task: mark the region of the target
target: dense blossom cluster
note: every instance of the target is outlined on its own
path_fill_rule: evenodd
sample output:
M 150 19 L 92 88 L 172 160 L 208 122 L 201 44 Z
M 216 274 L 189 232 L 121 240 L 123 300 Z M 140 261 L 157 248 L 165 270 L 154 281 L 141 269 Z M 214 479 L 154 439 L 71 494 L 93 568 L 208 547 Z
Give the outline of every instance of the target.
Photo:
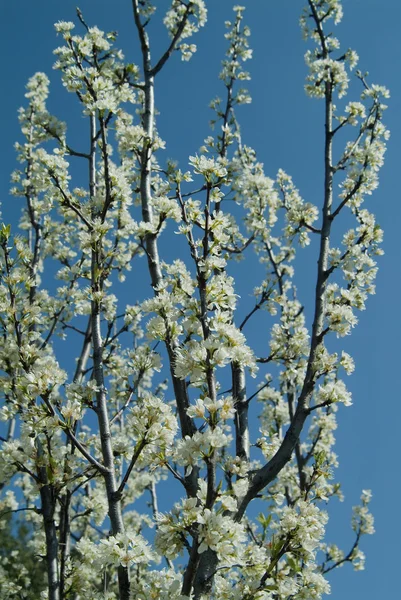
M 158 73 L 176 49 L 187 61 L 197 48 L 187 41 L 206 23 L 207 13 L 204 0 L 172 0 L 163 21 L 171 39 L 165 53 L 152 64 L 147 24 L 156 11 L 156 3 L 133 0 L 134 20 L 141 44 L 143 69 L 127 61 L 114 46 L 116 35 L 88 26 L 78 10 L 83 35 L 75 35 L 73 22 L 58 22 L 55 29 L 64 42 L 55 52 L 64 87 L 78 99 L 89 129 L 89 152 L 70 147 L 67 126 L 47 111 L 49 79 L 39 72 L 30 79 L 20 119 L 23 141 L 16 146 L 20 168 L 13 173 L 13 194 L 25 201 L 18 236 L 4 223 L 0 231 L 0 382 L 2 434 L 0 444 L 0 528 L 4 515 L 20 510 L 32 527 L 31 550 L 42 558 L 48 581 L 41 600 L 76 600 L 82 597 L 113 600 L 318 600 L 331 591 L 325 574 L 347 561 L 362 570 L 365 558 L 359 546 L 362 535 L 375 532 L 369 508 L 371 493 L 365 490 L 351 520 L 356 540 L 348 553 L 325 541 L 326 503 L 343 495 L 332 471 L 339 464 L 334 449 L 339 404 L 350 406 L 352 397 L 341 377 L 355 370 L 350 354 L 329 352 L 328 337 L 349 335 L 373 290 L 382 233 L 363 201 L 376 189 L 388 134 L 381 120 L 388 91 L 357 75 L 362 94 L 358 100 L 334 106 L 351 88 L 350 73 L 359 59 L 353 50 L 341 51 L 339 41 L 328 30 L 342 19 L 341 0 L 309 0 L 300 22 L 310 46 L 306 92 L 326 103 L 326 186 L 321 208 L 304 200 L 291 177 L 282 170 L 270 177 L 252 148 L 243 143 L 235 108 L 252 100 L 242 85 L 250 77 L 243 64 L 252 57 L 243 6 L 234 6 L 234 19 L 226 22 L 228 47 L 220 76 L 226 98 L 212 100 L 214 132 L 197 152 L 191 148 L 185 172 L 171 161 L 161 165 L 159 151 L 166 145 L 157 132 L 154 99 Z M 309 322 L 296 289 L 295 254 L 314 238 L 320 240 L 313 321 Z M 247 259 L 261 278 L 246 316 L 238 317 L 239 284 L 234 279 L 236 259 L 242 258 L 253 247 L 261 265 Z M 10 600 L 29 596 L 29 575 L 21 568 L 17 578 L 9 562 L 19 560 L 16 553 L 0 565 L 0 588 Z M 178 235 L 179 256 L 168 262 L 159 258 L 159 238 Z M 87 186 L 74 187 L 70 161 L 81 160 L 90 168 Z M 147 262 L 151 285 L 138 292 L 139 261 Z M 264 308 L 265 314 L 254 350 L 251 323 L 257 324 Z M 247 508 L 256 497 L 261 511 L 255 520 Z M 74 349 L 76 362 L 71 361 L 58 337 Z M 348 210 L 347 231 L 337 216 Z M 331 159 L 334 144 L 339 145 L 337 164 Z M 341 150 L 339 131 L 349 135 Z

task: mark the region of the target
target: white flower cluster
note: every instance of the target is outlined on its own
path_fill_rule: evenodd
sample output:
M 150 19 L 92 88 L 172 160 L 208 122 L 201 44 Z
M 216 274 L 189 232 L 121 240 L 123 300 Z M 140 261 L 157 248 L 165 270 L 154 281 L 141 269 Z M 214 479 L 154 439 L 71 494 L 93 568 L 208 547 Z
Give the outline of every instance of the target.
M 194 172 L 203 176 L 208 183 L 213 183 L 226 176 L 227 172 L 226 168 L 220 163 L 222 162 L 212 158 L 208 158 L 203 155 L 199 156 L 189 156 L 189 162 L 193 168 Z
M 285 507 L 281 509 L 279 523 L 272 523 L 272 525 L 280 534 L 289 538 L 291 546 L 295 549 L 302 550 L 307 561 L 313 559 L 315 553 L 324 534 L 324 527 L 328 520 L 327 512 L 319 510 L 317 506 L 300 499 L 295 507 Z
M 374 525 L 374 517 L 370 512 L 368 506 L 371 500 L 372 494 L 370 490 L 363 490 L 361 497 L 361 505 L 353 507 L 353 513 L 352 524 L 353 530 L 362 534 L 366 534 L 371 535 L 375 532 Z
M 381 122 L 377 120 L 377 111 L 383 111 L 386 106 L 379 104 L 379 94 L 374 99 L 374 106 L 377 105 L 373 113 L 366 117 L 362 125 L 362 135 L 358 143 L 353 142 L 349 142 L 346 146 L 343 156 L 340 160 L 341 165 L 347 165 L 347 170 L 345 179 L 341 184 L 341 192 L 340 197 L 344 199 L 349 197 L 349 205 L 355 208 L 359 208 L 365 196 L 370 194 L 378 187 L 378 173 L 383 164 L 386 147 L 385 143 L 389 138 L 389 132 Z M 363 97 L 367 96 L 364 92 Z
M 255 235 L 260 235 L 263 239 L 267 226 L 273 227 L 277 220 L 277 216 L 276 212 L 280 205 L 279 197 L 274 185 L 274 181 L 264 174 L 263 165 L 257 162 L 255 154 L 253 150 L 245 147 L 242 161 L 238 166 L 238 176 L 234 179 L 233 184 L 237 193 L 236 198 L 237 202 L 243 203 L 247 213 L 245 219 L 247 229 Z M 269 216 L 264 215 L 267 210 Z
M 198 431 L 192 436 L 187 436 L 183 439 L 179 440 L 176 446 L 173 457 L 175 461 L 180 465 L 186 467 L 187 474 L 191 473 L 193 468 L 206 458 L 215 453 L 215 451 L 229 446 L 232 438 L 231 435 L 227 435 L 223 427 L 219 425 L 212 428 L 207 428 L 204 432 Z
M 316 11 L 318 19 L 323 20 L 333 19 L 335 25 L 339 24 L 343 17 L 343 9 L 341 0 L 313 0 L 313 5 Z M 301 28 L 305 39 L 312 38 L 314 41 L 319 42 L 319 35 L 314 26 L 314 21 L 312 27 L 309 27 L 310 21 L 310 5 L 303 10 L 303 12 L 300 21 Z
M 182 21 L 185 19 L 184 24 L 179 39 L 180 40 L 190 37 L 206 24 L 207 18 L 207 10 L 205 0 L 191 0 L 187 5 L 179 0 L 172 0 L 171 5 L 164 18 L 164 24 L 168 31 L 171 38 L 175 36 Z M 182 60 L 189 60 L 196 51 L 196 44 L 179 43 L 177 49 L 181 51 L 182 55 Z
M 230 91 L 232 105 L 248 104 L 252 101 L 248 90 L 244 88 L 234 89 L 234 82 L 238 81 L 240 82 L 250 80 L 250 74 L 243 69 L 243 63 L 252 58 L 252 51 L 249 47 L 249 41 L 250 31 L 249 27 L 242 25 L 243 15 L 245 8 L 241 6 L 234 6 L 233 9 L 236 14 L 235 22 L 226 21 L 225 25 L 228 30 L 224 37 L 229 41 L 229 47 L 226 53 L 226 57 L 222 62 L 222 69 L 219 76 L 226 86 Z M 221 111 L 220 102 L 216 101 L 212 106 L 216 111 L 218 117 L 221 117 Z M 230 137 L 230 131 L 228 127 L 223 133 L 224 138 Z M 223 143 L 227 143 L 227 138 Z
M 224 565 L 234 564 L 241 559 L 245 538 L 243 525 L 234 523 L 231 517 L 223 515 L 221 508 L 217 511 L 205 508 L 201 501 L 202 491 L 197 498 L 191 498 L 183 500 L 175 505 L 170 514 L 158 514 L 157 520 L 156 548 L 163 555 L 172 559 L 182 552 L 187 535 L 197 536 L 199 543 L 199 553 L 201 554 L 209 549 L 215 551 Z M 235 501 L 228 496 L 217 497 L 217 502 L 221 504 L 223 509 L 228 510 L 235 508 Z
M 337 89 L 339 98 L 343 97 L 347 91 L 349 83 L 349 78 L 344 63 L 341 61 L 329 58 L 316 58 L 317 53 L 309 51 L 305 54 L 305 59 L 306 63 L 309 68 L 309 74 L 307 78 L 307 82 L 305 89 L 309 96 L 314 97 L 321 98 L 325 97 L 326 91 L 326 84 L 330 84 Z
M 135 564 L 147 564 L 154 559 L 154 555 L 150 549 L 147 543 L 142 536 L 134 532 L 125 532 L 127 533 L 110 536 L 106 539 L 102 539 L 99 544 L 96 544 L 87 537 L 82 537 L 77 543 L 76 548 L 80 554 L 81 560 L 98 568 L 102 568 L 109 565 L 120 565 L 126 567 Z
M 235 410 L 234 408 L 232 396 L 227 396 L 214 401 L 207 397 L 198 399 L 195 404 L 191 406 L 187 409 L 187 413 L 190 417 L 203 419 L 203 420 L 208 421 L 214 424 L 221 420 L 225 421 L 233 418 L 235 414 Z
M 332 52 L 339 49 L 340 43 L 332 34 L 324 35 L 323 28 L 327 20 L 334 19 L 334 23 L 338 24 L 342 19 L 343 11 L 340 0 L 313 0 L 308 7 L 304 9 L 301 19 L 301 25 L 305 40 L 311 39 L 318 47 L 312 51 L 308 50 L 305 55 L 305 61 L 310 70 L 307 77 L 306 92 L 312 97 L 322 98 L 326 96 L 327 86 L 332 90 L 336 90 L 339 98 L 346 94 L 349 83 L 349 76 L 346 69 L 347 63 L 350 70 L 354 69 L 357 64 L 359 58 L 356 52 L 350 49 L 337 59 L 331 57 Z
M 302 247 L 310 244 L 310 238 L 307 228 L 312 226 L 318 217 L 318 208 L 310 203 L 305 203 L 293 183 L 292 178 L 280 169 L 277 175 L 277 183 L 283 196 L 283 202 L 286 212 L 287 227 L 285 231 L 286 236 L 291 240 L 299 233 L 299 242 Z
M 162 570 L 148 570 L 146 573 L 146 578 L 134 578 L 131 582 L 131 592 L 132 596 L 139 600 L 187 600 L 187 598 L 181 595 L 182 582 L 180 574 L 171 569 L 164 569 Z
M 326 404 L 342 402 L 346 407 L 352 405 L 351 394 L 346 388 L 344 382 L 340 380 L 335 381 L 330 381 L 319 387 L 316 393 L 316 400 L 317 404 L 324 403 Z
M 155 397 L 150 394 L 145 394 L 131 410 L 127 417 L 126 429 L 128 437 L 133 437 L 138 445 L 142 441 L 145 445 L 140 458 L 142 464 L 153 464 L 161 454 L 165 456 L 171 452 L 177 429 L 177 421 L 172 412 L 171 407 L 160 399 Z
M 109 111 L 115 113 L 122 103 L 133 103 L 135 98 L 128 75 L 137 78 L 137 69 L 131 65 L 130 74 L 124 69 L 122 52 L 113 50 L 111 45 L 116 36 L 112 33 L 106 34 L 96 27 L 89 27 L 85 36 L 72 35 L 70 25 L 62 22 L 55 25 L 56 31 L 62 35 L 67 45 L 57 48 L 54 52 L 57 58 L 54 68 L 62 71 L 63 82 L 68 91 L 77 93 L 84 106 L 84 113 L 89 114 L 94 114 L 96 110 L 105 113 Z
M 231 517 L 225 516 L 205 508 L 197 517 L 197 523 L 200 523 L 199 534 L 200 543 L 199 550 L 199 554 L 205 551 L 209 548 L 215 551 L 224 565 L 235 564 L 240 557 L 242 544 L 246 539 L 243 525 L 234 522 Z

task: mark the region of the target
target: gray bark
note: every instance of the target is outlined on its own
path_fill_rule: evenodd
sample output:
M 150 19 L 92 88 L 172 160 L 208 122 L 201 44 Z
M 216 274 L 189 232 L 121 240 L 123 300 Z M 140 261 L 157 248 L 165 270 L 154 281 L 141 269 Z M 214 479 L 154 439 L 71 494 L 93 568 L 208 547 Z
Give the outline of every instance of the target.
M 249 434 L 248 411 L 248 407 L 249 405 L 246 398 L 246 388 L 245 371 L 243 367 L 234 363 L 232 366 L 232 380 L 233 398 L 236 411 L 235 420 L 236 442 L 236 455 L 240 457 L 243 460 L 249 462 L 250 458 L 250 441 Z
M 44 527 L 46 543 L 46 561 L 48 581 L 48 594 L 49 600 L 60 600 L 58 562 L 58 541 L 55 521 L 54 516 L 56 497 L 55 491 L 49 480 L 46 466 L 42 466 L 38 468 L 38 478 L 40 482 L 41 511 Z M 44 458 L 44 453 L 41 441 L 37 437 L 36 442 L 37 453 L 40 461 Z
M 121 507 L 120 496 L 116 493 L 118 488 L 116 481 L 116 477 L 112 444 L 103 366 L 103 345 L 101 331 L 101 308 L 98 300 L 92 300 L 91 307 L 91 323 L 93 358 L 93 375 L 97 386 L 96 399 L 96 412 L 98 420 L 104 470 L 103 475 L 105 483 L 108 503 L 108 514 L 110 519 L 112 534 L 124 533 L 124 526 Z M 96 130 L 95 116 L 91 116 L 91 123 L 90 188 L 91 198 L 96 192 L 96 148 L 95 144 Z M 101 265 L 100 247 L 96 247 L 92 252 L 92 293 L 101 291 L 102 287 L 98 272 Z M 120 566 L 118 570 L 119 600 L 129 600 L 130 588 L 128 568 Z
M 200 555 L 199 563 L 194 580 L 193 586 L 194 600 L 198 600 L 203 596 L 208 596 L 212 592 L 214 577 L 218 564 L 218 560 L 217 553 L 209 548 L 209 549 L 204 552 Z

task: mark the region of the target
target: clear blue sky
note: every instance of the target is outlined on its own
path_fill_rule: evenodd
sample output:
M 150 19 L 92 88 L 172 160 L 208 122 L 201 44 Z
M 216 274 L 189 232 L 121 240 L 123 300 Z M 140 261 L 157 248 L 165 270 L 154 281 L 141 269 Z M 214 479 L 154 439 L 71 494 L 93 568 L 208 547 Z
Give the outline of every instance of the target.
M 370 71 L 370 81 L 386 85 L 391 91 L 386 120 L 392 134 L 379 188 L 369 203 L 385 233 L 385 256 L 380 259 L 376 296 L 369 299 L 367 311 L 360 315 L 360 324 L 345 341 L 345 349 L 355 357 L 357 371 L 347 382 L 354 398 L 353 407 L 340 410 L 337 451 L 341 462 L 337 477 L 343 484 L 345 503 L 333 503 L 329 530 L 331 541 L 346 545 L 352 543 L 349 524 L 352 505 L 357 504 L 361 488 L 372 488 L 374 495 L 372 509 L 376 518 L 376 535 L 365 539 L 363 547 L 367 555 L 366 572 L 354 573 L 348 565 L 332 576 L 332 598 L 344 600 L 373 600 L 398 597 L 401 521 L 398 515 L 401 495 L 399 429 L 401 413 L 399 384 L 401 324 L 399 315 L 401 306 L 400 266 L 401 260 L 399 224 L 401 220 L 399 181 L 401 148 L 401 0 L 344 0 L 344 21 L 337 31 L 344 48 L 353 47 L 360 56 L 360 69 Z M 254 102 L 240 113 L 245 142 L 256 148 L 268 175 L 274 176 L 280 167 L 292 175 L 304 198 L 318 205 L 321 199 L 322 179 L 323 104 L 306 98 L 303 87 L 306 70 L 303 57 L 306 48 L 297 24 L 304 0 L 267 2 L 254 0 L 248 4 L 245 19 L 251 28 L 254 58 L 248 65 L 252 75 L 251 90 Z M 2 150 L 0 189 L 4 219 L 8 221 L 15 218 L 16 199 L 7 200 L 10 173 L 16 166 L 13 144 L 19 137 L 17 109 L 23 102 L 25 81 L 36 71 L 46 71 L 54 84 L 50 105 L 51 112 L 71 123 L 70 132 L 78 142 L 80 129 L 73 131 L 73 111 L 69 97 L 67 103 L 57 73 L 52 72 L 52 50 L 58 43 L 53 28 L 55 20 L 75 20 L 75 2 L 13 0 L 2 3 L 0 33 L 2 64 L 1 124 Z M 208 133 L 208 121 L 211 115 L 207 107 L 211 98 L 223 92 L 216 77 L 224 48 L 224 20 L 231 17 L 232 0 L 210 1 L 210 20 L 206 29 L 197 36 L 198 52 L 190 63 L 182 63 L 176 55 L 158 80 L 157 106 L 161 113 L 160 131 L 168 146 L 167 155 L 186 164 L 188 155 L 194 154 Z M 138 46 L 133 25 L 130 0 L 81 0 L 80 6 L 88 23 L 119 32 L 119 43 L 130 62 L 139 62 Z M 307 298 L 311 291 L 316 258 L 309 252 L 301 290 Z M 154 28 L 155 48 L 162 48 L 164 40 L 160 29 Z M 168 3 L 164 0 L 158 3 L 163 7 Z

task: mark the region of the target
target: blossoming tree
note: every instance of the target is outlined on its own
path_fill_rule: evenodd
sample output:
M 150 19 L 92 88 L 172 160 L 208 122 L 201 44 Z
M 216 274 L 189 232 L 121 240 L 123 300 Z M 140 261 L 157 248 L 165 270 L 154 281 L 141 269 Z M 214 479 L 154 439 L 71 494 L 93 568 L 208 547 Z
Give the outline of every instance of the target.
M 351 519 L 356 541 L 343 551 L 325 540 L 326 504 L 341 491 L 331 474 L 338 461 L 333 450 L 338 405 L 352 404 L 342 376 L 354 370 L 351 356 L 329 350 L 330 337 L 348 335 L 373 288 L 382 233 L 363 201 L 377 186 L 388 133 L 381 121 L 387 89 L 370 83 L 359 71 L 360 99 L 343 102 L 358 55 L 352 50 L 343 51 L 331 30 L 342 18 L 341 0 L 308 0 L 300 22 L 307 44 L 307 94 L 324 102 L 324 187 L 319 208 L 303 200 L 290 176 L 281 170 L 271 179 L 241 133 L 236 108 L 251 101 L 241 84 L 250 78 L 243 65 L 252 55 L 243 7 L 237 6 L 226 30 L 227 50 L 220 77 L 225 100 L 212 100 L 215 127 L 197 154 L 190 148 L 187 170 L 163 159 L 155 109 L 159 74 L 177 51 L 187 61 L 197 49 L 189 40 L 207 22 L 205 0 L 173 0 L 163 20 L 172 40 L 162 55 L 153 57 L 147 27 L 157 7 L 148 0 L 132 0 L 133 22 L 141 47 L 140 66 L 127 62 L 114 45 L 117 36 L 89 26 L 78 10 L 79 35 L 70 21 L 55 24 L 64 44 L 55 51 L 63 84 L 77 99 L 87 124 L 87 146 L 72 148 L 65 125 L 46 110 L 49 80 L 42 72 L 31 77 L 20 117 L 23 140 L 16 146 L 21 167 L 13 175 L 13 194 L 25 200 L 18 235 L 5 223 L 0 232 L 1 419 L 6 423 L 0 444 L 1 524 L 18 510 L 32 526 L 31 545 L 47 573 L 47 586 L 41 597 L 51 600 L 112 599 L 317 600 L 330 591 L 325 574 L 346 562 L 363 569 L 364 556 L 359 546 L 362 535 L 373 533 L 373 520 L 368 510 L 370 492 L 364 491 Z M 312 324 L 307 323 L 295 286 L 294 257 L 313 238 L 318 257 Z M 253 248 L 264 270 L 247 315 L 238 318 L 235 274 L 238 257 L 249 261 Z M 27 598 L 30 589 L 26 571 L 10 568 L 0 565 L 2 598 Z M 263 313 L 269 319 L 264 356 L 257 356 L 251 347 L 252 333 Z M 178 240 L 180 258 L 161 260 L 158 243 L 162 238 Z M 86 164 L 87 185 L 74 186 L 70 165 Z M 137 275 L 139 261 L 146 261 L 150 280 L 143 282 Z M 72 352 L 76 359 L 75 369 L 61 367 Z M 123 288 L 128 304 L 111 291 Z

